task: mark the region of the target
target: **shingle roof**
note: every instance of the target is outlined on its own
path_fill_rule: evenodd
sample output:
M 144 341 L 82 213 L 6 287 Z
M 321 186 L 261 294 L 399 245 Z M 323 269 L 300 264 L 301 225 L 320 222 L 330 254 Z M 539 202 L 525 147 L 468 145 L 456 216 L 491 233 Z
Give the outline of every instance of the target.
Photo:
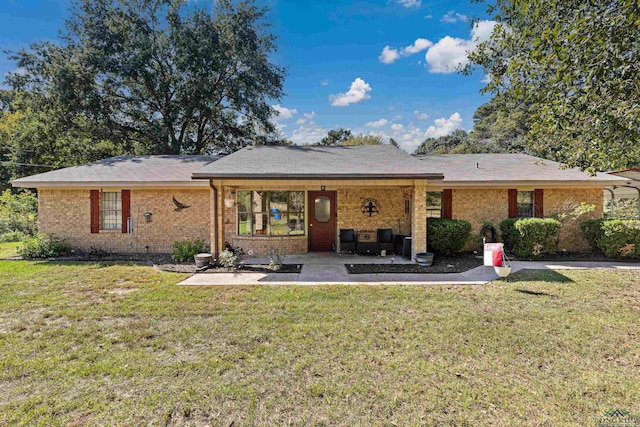
M 560 163 L 523 154 L 507 153 L 492 153 L 490 154 L 463 154 L 423 155 L 415 156 L 430 170 L 438 170 L 444 174 L 444 183 L 498 184 L 506 181 L 530 184 L 555 182 L 569 184 L 569 183 L 600 184 L 605 185 L 609 184 L 622 183 L 623 179 L 604 173 L 599 173 L 593 176 L 574 168 L 563 168 Z
M 418 178 L 441 179 L 443 174 L 433 168 L 425 167 L 424 163 L 395 147 L 388 145 L 365 145 L 363 146 L 326 147 L 316 146 L 270 146 L 248 147 L 224 157 L 213 164 L 209 164 L 193 174 L 193 178 L 284 178 L 288 179 L 321 178 Z
M 219 158 L 219 156 L 177 155 L 152 155 L 147 156 L 121 156 L 109 158 L 92 163 L 47 172 L 18 179 L 11 182 L 14 187 L 78 186 L 97 185 L 117 185 L 121 184 L 145 186 L 175 185 L 200 186 L 206 183 L 192 181 L 191 174 L 195 171 Z

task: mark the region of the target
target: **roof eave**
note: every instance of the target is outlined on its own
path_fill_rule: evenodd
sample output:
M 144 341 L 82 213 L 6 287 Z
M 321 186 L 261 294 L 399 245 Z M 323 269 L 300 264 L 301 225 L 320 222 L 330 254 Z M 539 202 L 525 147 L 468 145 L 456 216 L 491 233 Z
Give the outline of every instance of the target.
M 453 187 L 470 187 L 468 186 L 491 188 L 512 186 L 510 187 L 524 186 L 529 187 L 533 186 L 550 187 L 601 187 L 613 185 L 622 185 L 628 183 L 628 180 L 610 180 L 605 180 L 519 180 L 507 181 L 509 180 L 497 181 L 493 180 L 489 181 L 470 180 L 466 181 L 451 181 L 443 180 L 443 184 Z
M 221 174 L 195 173 L 191 175 L 194 180 L 207 179 L 253 179 L 257 180 L 274 179 L 283 179 L 287 180 L 296 179 L 319 180 L 332 180 L 355 179 L 361 180 L 376 179 L 416 179 L 439 180 L 444 179 L 444 175 L 436 173 L 422 174 L 369 174 L 365 175 L 359 174 L 341 174 L 337 175 L 315 174 L 265 174 L 259 175 L 237 174 Z
M 190 180 L 191 181 L 83 181 L 79 182 L 75 181 L 59 181 L 55 182 L 39 181 L 27 181 L 15 180 L 10 182 L 13 187 L 22 188 L 49 188 L 72 187 L 84 188 L 89 187 L 141 187 L 208 187 L 208 183 Z

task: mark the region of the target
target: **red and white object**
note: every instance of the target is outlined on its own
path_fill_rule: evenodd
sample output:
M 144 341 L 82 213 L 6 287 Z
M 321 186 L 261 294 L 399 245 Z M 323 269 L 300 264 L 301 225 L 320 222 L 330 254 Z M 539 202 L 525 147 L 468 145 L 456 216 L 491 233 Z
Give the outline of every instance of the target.
M 484 243 L 484 266 L 503 266 L 503 259 L 504 243 Z

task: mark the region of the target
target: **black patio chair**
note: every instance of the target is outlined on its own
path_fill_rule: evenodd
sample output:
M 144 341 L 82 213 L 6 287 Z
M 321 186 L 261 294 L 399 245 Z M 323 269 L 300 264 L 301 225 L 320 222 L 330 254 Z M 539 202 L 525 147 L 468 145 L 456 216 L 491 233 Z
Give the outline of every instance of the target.
M 377 238 L 380 251 L 384 250 L 389 254 L 394 252 L 394 240 L 393 235 L 391 229 L 377 229 Z
M 340 251 L 345 252 L 356 253 L 356 238 L 355 234 L 354 229 L 340 229 Z

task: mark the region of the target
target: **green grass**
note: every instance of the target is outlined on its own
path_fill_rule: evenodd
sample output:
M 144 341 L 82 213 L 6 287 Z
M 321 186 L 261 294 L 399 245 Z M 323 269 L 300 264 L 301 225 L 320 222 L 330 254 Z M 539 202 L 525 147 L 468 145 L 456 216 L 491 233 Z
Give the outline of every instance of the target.
M 638 319 L 640 312 L 640 273 L 632 271 L 523 272 L 485 286 L 309 287 L 175 287 L 183 275 L 158 272 L 146 266 L 128 265 L 0 261 L 0 425 L 237 425 L 507 425 L 530 426 L 595 425 L 594 417 L 613 407 L 640 414 Z
M 5 259 L 10 257 L 14 257 L 18 255 L 17 248 L 23 244 L 20 242 L 0 242 L 0 259 Z

